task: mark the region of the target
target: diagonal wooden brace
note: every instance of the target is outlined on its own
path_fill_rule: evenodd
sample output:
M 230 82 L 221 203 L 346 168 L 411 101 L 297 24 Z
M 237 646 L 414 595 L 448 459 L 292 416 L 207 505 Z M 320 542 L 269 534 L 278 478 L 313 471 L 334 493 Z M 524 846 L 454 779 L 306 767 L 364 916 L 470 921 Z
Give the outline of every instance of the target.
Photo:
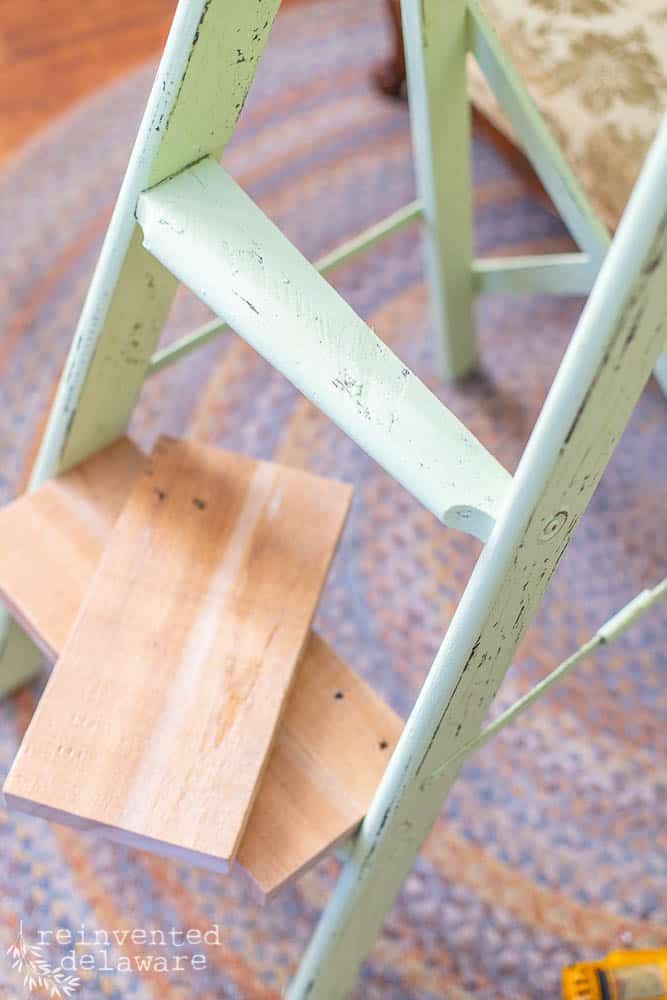
M 486 540 L 501 508 L 512 477 L 452 413 L 436 397 L 375 334 L 216 162 L 206 158 L 140 196 L 137 213 L 146 249 L 229 324 L 345 432 L 444 523 Z

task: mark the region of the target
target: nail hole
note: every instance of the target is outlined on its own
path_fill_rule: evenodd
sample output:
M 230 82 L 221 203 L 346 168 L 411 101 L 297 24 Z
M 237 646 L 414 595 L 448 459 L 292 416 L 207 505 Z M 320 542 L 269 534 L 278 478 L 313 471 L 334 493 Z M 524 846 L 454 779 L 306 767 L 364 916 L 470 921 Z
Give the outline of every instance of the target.
M 388 742 L 385 740 L 381 740 L 378 745 L 381 750 L 385 750 L 388 746 Z
M 159 500 L 162 501 L 166 498 L 166 492 L 158 487 L 154 487 L 154 492 Z
M 342 700 L 344 696 L 343 692 L 339 690 L 340 691 L 336 691 L 334 696 L 336 700 Z
M 194 497 L 193 502 L 194 506 L 200 510 L 206 509 L 206 502 L 200 498 Z

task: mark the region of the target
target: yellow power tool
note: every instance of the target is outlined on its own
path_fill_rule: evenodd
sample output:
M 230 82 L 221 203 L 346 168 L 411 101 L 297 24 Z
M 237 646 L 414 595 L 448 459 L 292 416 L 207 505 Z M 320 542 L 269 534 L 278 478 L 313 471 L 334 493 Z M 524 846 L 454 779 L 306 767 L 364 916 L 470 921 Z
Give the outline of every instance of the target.
M 562 975 L 563 1000 L 667 1000 L 667 949 L 652 951 L 612 951 L 602 961 L 583 962 L 564 969 Z

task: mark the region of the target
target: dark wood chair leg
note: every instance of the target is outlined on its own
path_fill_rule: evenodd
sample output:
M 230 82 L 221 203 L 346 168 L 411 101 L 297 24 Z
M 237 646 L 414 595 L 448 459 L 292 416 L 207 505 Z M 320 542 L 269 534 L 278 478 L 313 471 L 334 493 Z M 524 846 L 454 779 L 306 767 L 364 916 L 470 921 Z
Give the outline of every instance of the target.
M 382 93 L 392 97 L 399 97 L 405 94 L 405 82 L 406 74 L 400 6 L 400 0 L 386 0 L 386 7 L 389 14 L 392 36 L 393 50 L 390 57 L 377 64 L 373 69 L 372 77 L 376 85 Z

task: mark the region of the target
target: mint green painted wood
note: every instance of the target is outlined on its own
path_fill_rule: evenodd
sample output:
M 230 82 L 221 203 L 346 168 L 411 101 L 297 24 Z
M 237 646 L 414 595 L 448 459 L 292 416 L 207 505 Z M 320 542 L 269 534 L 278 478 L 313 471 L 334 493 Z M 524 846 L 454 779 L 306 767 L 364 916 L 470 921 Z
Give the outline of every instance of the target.
M 33 475 L 33 485 L 78 462 L 124 433 L 177 287 L 175 279 L 143 249 L 134 214 L 139 193 L 209 153 L 218 153 L 232 135 L 280 0 L 182 0 L 180 1 L 76 334 Z
M 137 213 L 146 248 L 212 309 L 444 523 L 485 540 L 505 500 L 511 477 L 483 446 L 377 336 L 218 164 L 208 157 L 140 196 Z
M 548 192 L 557 206 L 562 217 L 579 246 L 588 253 L 592 260 L 600 262 L 609 247 L 610 235 L 592 208 L 581 186 L 569 167 L 543 118 L 528 92 L 522 78 L 513 66 L 479 0 L 468 0 L 470 33 L 469 46 L 509 121 L 523 149 Z
M 479 0 L 468 0 L 469 16 L 469 46 L 510 123 L 525 152 L 571 233 L 590 258 L 593 277 L 609 246 L 610 237 L 607 229 L 597 216 L 578 181 L 568 165 L 541 114 L 535 105 L 521 77 L 513 66 Z M 552 294 L 580 294 L 589 291 L 585 281 L 579 287 L 576 272 L 566 265 L 559 274 L 551 273 L 547 267 L 541 270 L 527 263 L 526 272 L 520 266 L 515 274 L 488 273 L 494 268 L 485 267 L 482 274 L 472 274 L 475 292 L 503 290 L 508 291 L 545 292 Z M 655 376 L 667 396 L 667 350 L 656 365 Z M 507 287 L 497 288 L 499 280 Z
M 598 649 L 613 642 L 639 620 L 656 605 L 667 598 L 667 577 L 653 588 L 642 591 L 604 624 L 600 627 L 592 638 L 539 682 L 528 692 L 502 713 L 475 739 L 468 742 L 451 757 L 432 772 L 428 781 L 434 781 L 455 765 L 461 763 L 479 749 L 486 745 L 506 727 L 515 721 L 553 686 L 562 680 L 580 663 Z
M 598 268 L 586 254 L 572 253 L 540 256 L 524 256 L 480 259 L 473 261 L 473 289 L 475 294 L 496 293 L 523 294 L 546 293 L 560 295 L 575 295 L 588 294 L 592 288 Z
M 133 212 L 140 192 L 204 155 L 222 150 L 233 131 L 281 0 L 180 0 L 168 39 L 61 380 L 31 480 L 32 487 L 74 465 L 123 434 L 139 394 L 177 286 L 175 278 L 144 250 Z M 0 689 L 17 676 L 29 676 L 37 657 L 19 637 L 0 622 Z
M 513 480 L 508 501 L 480 557 L 337 884 L 288 993 L 289 1000 L 338 1000 L 347 996 L 404 879 L 458 773 L 459 761 L 431 780 L 432 772 L 479 735 L 483 720 L 584 510 L 587 506 L 663 346 L 667 332 L 667 121 L 660 131 Z
M 418 200 L 411 203 L 365 230 L 315 262 L 314 267 L 323 275 L 348 262 L 364 251 L 376 245 L 382 240 L 394 234 L 421 217 L 421 204 Z M 221 319 L 216 319 L 201 326 L 153 355 L 148 369 L 147 376 L 153 375 L 208 343 L 223 333 L 231 332 L 229 326 Z
M 554 669 L 528 692 L 502 713 L 476 737 L 465 744 L 445 762 L 436 768 L 428 778 L 429 783 L 434 781 L 457 764 L 461 764 L 474 753 L 486 745 L 505 728 L 519 718 L 552 687 L 569 675 L 582 661 L 601 648 L 612 643 L 662 601 L 667 600 L 667 577 L 654 587 L 643 590 L 597 630 L 594 636 Z M 344 863 L 353 851 L 353 841 L 349 840 L 336 849 L 336 856 Z
M 0 606 L 0 635 L 2 639 L 2 647 L 0 651 L 0 700 L 31 681 L 41 672 L 43 665 L 43 655 L 23 630 L 11 620 L 8 612 L 4 606 Z
M 222 331 L 220 320 L 207 325 L 164 353 L 154 349 L 178 279 L 187 283 L 445 523 L 486 539 L 493 528 L 364 824 L 349 851 L 343 874 L 288 994 L 293 999 L 346 997 L 406 872 L 468 752 L 491 735 L 479 736 L 483 718 L 667 337 L 667 127 L 663 127 L 514 479 L 375 336 L 212 159 L 231 135 L 279 0 L 181 0 L 61 385 L 32 485 L 85 457 L 123 432 L 144 378 Z M 455 378 L 476 365 L 471 296 L 488 291 L 586 292 L 608 248 L 608 235 L 594 216 L 521 82 L 503 53 L 477 1 L 451 0 L 403 0 L 417 178 L 426 226 L 427 258 L 444 373 Z M 472 262 L 469 115 L 465 86 L 465 50 L 469 40 L 538 172 L 586 254 Z M 318 262 L 323 272 L 368 247 L 420 214 L 415 203 Z M 0 665 L 5 688 L 25 677 L 34 652 L 14 627 Z M 600 630 L 594 642 L 611 638 L 654 598 L 645 594 Z M 542 692 L 538 690 L 510 710 L 505 725 Z M 543 683 L 544 690 L 575 663 L 568 661 Z M 667 380 L 664 358 L 655 371 Z
M 659 359 L 654 370 L 654 374 L 665 394 L 667 395 L 667 351 L 665 351 Z
M 440 370 L 444 379 L 457 379 L 476 368 L 478 360 L 474 327 L 471 267 L 472 255 L 472 205 L 470 159 L 470 114 L 466 88 L 466 56 L 467 20 L 465 0 L 404 0 L 402 7 L 411 125 L 417 186 L 423 206 L 425 252 Z

